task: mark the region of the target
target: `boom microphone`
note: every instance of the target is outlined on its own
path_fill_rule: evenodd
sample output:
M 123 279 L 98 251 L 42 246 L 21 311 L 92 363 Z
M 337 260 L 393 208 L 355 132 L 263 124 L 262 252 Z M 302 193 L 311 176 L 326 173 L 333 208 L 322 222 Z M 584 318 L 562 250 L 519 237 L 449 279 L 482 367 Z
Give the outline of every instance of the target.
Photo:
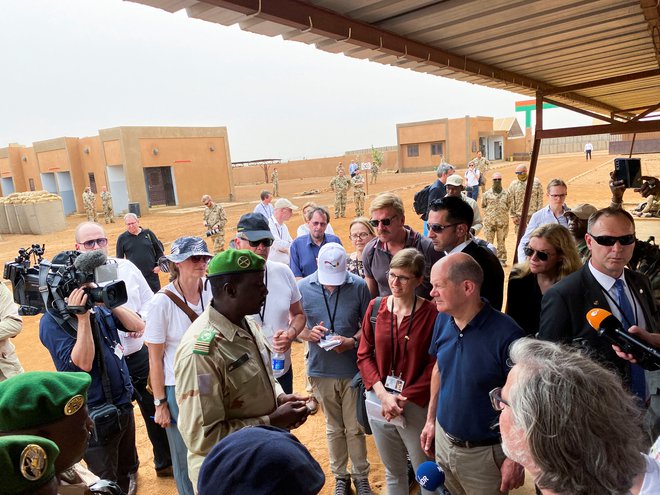
M 95 251 L 83 252 L 75 259 L 74 264 L 75 269 L 83 273 L 89 274 L 93 273 L 96 268 L 103 265 L 106 262 L 107 258 L 106 254 L 100 250 L 93 250 Z
M 430 491 L 434 491 L 439 487 L 443 485 L 445 480 L 445 475 L 442 469 L 433 461 L 427 461 L 419 465 L 416 474 L 416 480 L 423 489 Z
M 600 308 L 594 308 L 587 313 L 586 318 L 588 322 L 598 333 L 602 337 L 611 343 L 619 347 L 624 353 L 631 354 L 642 368 L 652 371 L 660 369 L 660 352 L 654 348 L 646 344 L 633 334 L 628 333 L 623 327 L 620 321 L 608 311 Z

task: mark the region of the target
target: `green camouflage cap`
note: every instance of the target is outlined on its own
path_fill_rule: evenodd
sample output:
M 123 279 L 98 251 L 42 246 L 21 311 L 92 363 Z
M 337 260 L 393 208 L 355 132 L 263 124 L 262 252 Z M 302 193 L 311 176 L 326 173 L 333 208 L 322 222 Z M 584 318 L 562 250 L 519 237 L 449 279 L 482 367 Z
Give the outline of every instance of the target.
M 246 273 L 260 271 L 264 271 L 265 260 L 261 257 L 249 250 L 243 250 L 229 249 L 218 254 L 213 257 L 208 266 L 208 277 L 228 274 L 241 273 Z
M 51 481 L 55 474 L 55 461 L 60 451 L 56 444 L 49 439 L 30 435 L 12 435 L 0 437 L 0 473 L 2 473 L 2 482 L 0 488 L 0 494 L 7 495 L 22 493 L 30 493 Z
M 87 400 L 87 391 L 91 383 L 91 377 L 88 373 L 80 372 L 49 372 L 37 371 L 23 373 L 12 377 L 0 383 L 0 432 L 9 432 L 31 428 L 52 423 L 64 417 L 73 415 L 83 407 Z

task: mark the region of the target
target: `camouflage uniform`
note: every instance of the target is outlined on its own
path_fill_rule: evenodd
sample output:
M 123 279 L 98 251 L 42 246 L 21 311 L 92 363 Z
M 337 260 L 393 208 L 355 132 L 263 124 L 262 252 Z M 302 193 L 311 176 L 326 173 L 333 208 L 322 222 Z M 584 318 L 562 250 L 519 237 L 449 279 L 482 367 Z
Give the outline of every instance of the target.
M 523 181 L 516 179 L 509 186 L 508 191 L 510 198 L 510 214 L 513 219 L 520 219 L 521 216 L 527 180 Z M 537 177 L 534 180 L 528 213 L 527 222 L 535 212 L 542 208 L 543 204 L 543 186 Z M 518 225 L 515 225 L 515 232 L 518 233 Z
M 372 162 L 371 168 L 370 173 L 371 171 L 371 183 L 374 184 L 377 182 L 377 178 L 380 168 L 380 166 L 374 162 Z
M 364 176 L 360 173 L 354 176 L 351 180 L 354 194 L 355 212 L 356 217 L 362 216 L 364 211 L 364 203 L 366 194 L 364 189 L 365 181 Z
M 206 207 L 204 211 L 204 223 L 209 230 L 217 226 L 218 233 L 211 236 L 213 240 L 213 253 L 217 254 L 224 251 L 224 233 L 225 235 L 224 229 L 227 222 L 227 218 L 223 207 L 218 203 L 214 203 L 212 208 Z
M 104 218 L 106 224 L 111 223 L 115 223 L 114 219 L 111 193 L 107 191 L 102 191 L 101 194 Z
M 485 191 L 486 179 L 485 173 L 490 169 L 490 163 L 487 159 L 482 156 L 481 158 L 476 157 L 469 162 L 468 165 L 473 164 L 475 165 L 475 169 L 479 171 L 480 173 L 479 186 L 480 184 L 482 193 Z
M 345 218 L 345 212 L 348 190 L 351 186 L 351 182 L 350 179 L 343 175 L 337 175 L 331 180 L 330 185 L 331 189 L 335 192 L 335 218 Z
M 271 179 L 273 186 L 273 196 L 278 197 L 279 197 L 279 175 L 277 170 L 274 170 L 272 174 Z
M 507 261 L 506 238 L 508 234 L 509 222 L 510 199 L 508 191 L 504 189 L 499 193 L 494 192 L 492 188 L 482 195 L 481 205 L 485 210 L 483 221 L 485 237 L 488 243 L 493 244 L 496 235 L 497 238 L 497 245 L 498 257 L 504 265 Z
M 340 171 L 345 172 L 344 167 L 343 169 L 343 164 L 341 162 L 337 165 L 336 169 L 336 173 L 339 174 Z
M 199 471 L 205 457 L 216 443 L 229 434 L 246 426 L 269 424 L 268 415 L 277 409 L 277 397 L 284 393 L 281 387 L 274 379 L 271 372 L 271 359 L 268 345 L 258 325 L 247 317 L 248 331 L 241 326 L 236 326 L 210 305 L 190 327 L 181 340 L 176 355 L 174 367 L 176 379 L 176 398 L 180 410 L 178 428 L 188 449 L 188 473 L 193 486 L 197 486 Z
M 89 190 L 89 192 L 85 191 L 82 195 L 83 204 L 87 217 L 87 221 L 96 222 L 95 199 L 95 194 Z

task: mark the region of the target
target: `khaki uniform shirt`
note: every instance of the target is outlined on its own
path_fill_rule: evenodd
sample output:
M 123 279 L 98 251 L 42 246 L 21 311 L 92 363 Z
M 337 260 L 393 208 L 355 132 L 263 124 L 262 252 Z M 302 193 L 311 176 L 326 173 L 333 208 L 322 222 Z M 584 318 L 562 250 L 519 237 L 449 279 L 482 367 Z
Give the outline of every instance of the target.
M 351 179 L 352 185 L 354 189 L 354 194 L 365 194 L 364 190 L 365 180 L 364 176 L 361 174 L 357 174 L 359 175 L 356 175 Z
M 103 208 L 106 209 L 112 207 L 112 197 L 110 192 L 106 191 L 102 191 L 101 193 L 101 197 Z
M 508 189 L 511 203 L 510 212 L 511 216 L 515 216 L 520 217 L 521 215 L 527 181 L 522 181 L 515 179 L 510 185 Z M 541 182 L 535 177 L 533 185 L 528 214 L 529 217 L 543 207 L 543 188 Z
M 331 180 L 330 185 L 331 189 L 337 194 L 345 193 L 351 186 L 351 179 L 345 176 L 341 176 L 337 175 Z
M 15 347 L 10 340 L 22 331 L 22 319 L 18 312 L 18 306 L 14 303 L 12 293 L 4 284 L 0 282 L 0 382 L 12 376 L 22 373 L 23 369 L 19 361 L 15 351 Z
M 506 225 L 508 226 L 509 220 L 510 200 L 508 191 L 504 189 L 499 193 L 495 193 L 492 188 L 487 190 L 482 197 L 482 206 L 485 210 L 483 217 L 483 223 L 486 228 L 493 227 L 500 227 Z
M 476 169 L 480 171 L 482 173 L 487 172 L 490 168 L 490 161 L 483 157 L 479 158 L 475 157 L 475 158 L 471 160 L 468 164 L 468 167 L 470 164 L 474 164 Z
M 83 201 L 83 205 L 85 209 L 94 209 L 95 207 L 95 194 L 92 192 L 83 192 L 82 197 Z
M 204 213 L 204 222 L 206 226 L 210 229 L 217 225 L 219 230 L 218 235 L 224 235 L 224 228 L 227 222 L 227 218 L 223 207 L 218 203 L 214 203 L 213 207 L 209 208 L 205 208 Z
M 180 409 L 178 427 L 188 450 L 188 473 L 193 486 L 197 486 L 199 471 L 206 456 L 217 442 L 229 434 L 246 426 L 269 424 L 269 416 L 277 407 L 277 397 L 285 392 L 272 376 L 269 347 L 257 324 L 246 318 L 250 331 L 235 325 L 209 305 L 183 336 L 175 357 L 176 399 Z

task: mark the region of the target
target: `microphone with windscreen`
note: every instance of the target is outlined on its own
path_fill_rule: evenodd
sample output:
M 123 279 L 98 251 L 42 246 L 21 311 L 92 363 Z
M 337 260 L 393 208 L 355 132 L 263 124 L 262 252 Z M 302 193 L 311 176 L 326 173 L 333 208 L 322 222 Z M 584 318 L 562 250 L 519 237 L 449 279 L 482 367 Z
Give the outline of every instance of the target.
M 652 371 L 660 370 L 660 352 L 642 341 L 633 334 L 628 333 L 623 327 L 622 323 L 608 311 L 600 308 L 593 308 L 586 314 L 586 318 L 589 324 L 597 331 L 599 335 L 611 343 L 619 347 L 624 353 L 631 354 L 642 368 Z
M 430 491 L 434 491 L 443 485 L 445 480 L 445 474 L 441 468 L 433 461 L 426 461 L 419 466 L 416 472 L 416 480 L 423 489 Z

